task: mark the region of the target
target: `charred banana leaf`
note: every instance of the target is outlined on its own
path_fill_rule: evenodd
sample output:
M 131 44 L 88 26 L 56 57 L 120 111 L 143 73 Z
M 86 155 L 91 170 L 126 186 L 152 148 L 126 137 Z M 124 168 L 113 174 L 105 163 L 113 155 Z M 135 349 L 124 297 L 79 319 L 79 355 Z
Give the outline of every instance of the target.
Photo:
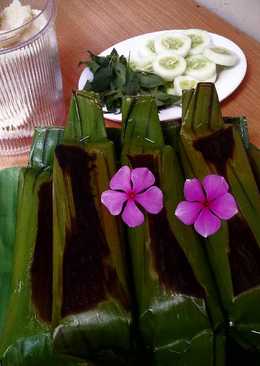
M 230 335 L 242 346 L 256 350 L 260 350 L 260 313 L 258 309 L 260 300 L 260 195 L 247 155 L 238 130 L 233 125 L 224 125 L 217 94 L 213 83 L 200 83 L 195 91 L 186 92 L 183 99 L 183 123 L 181 131 L 180 148 L 182 163 L 187 177 L 196 177 L 200 179 L 211 173 L 215 173 L 224 176 L 228 182 L 239 207 L 239 214 L 222 225 L 221 229 L 214 235 L 208 238 L 205 245 L 221 298 L 222 305 L 225 311 Z
M 77 356 L 103 364 L 124 365 L 129 354 L 131 343 L 130 335 L 131 329 L 131 316 L 124 261 L 124 245 L 122 231 L 119 219 L 108 214 L 100 199 L 101 193 L 107 189 L 110 180 L 116 168 L 113 143 L 107 139 L 104 124 L 101 107 L 96 97 L 88 93 L 76 92 L 72 99 L 69 121 L 64 137 L 65 143 L 57 147 L 55 152 L 53 176 L 54 196 L 54 211 L 53 320 L 56 327 L 54 331 L 54 344 L 57 351 L 68 355 Z
M 223 327 L 223 316 L 220 309 L 217 292 L 210 271 L 204 251 L 199 239 L 191 228 L 183 227 L 174 216 L 174 210 L 178 202 L 182 199 L 183 179 L 182 173 L 175 151 L 169 146 L 165 145 L 158 118 L 158 114 L 155 102 L 152 97 L 140 97 L 138 98 L 125 98 L 123 105 L 123 126 L 122 137 L 123 141 L 122 162 L 134 168 L 139 167 L 146 167 L 150 169 L 156 178 L 156 183 L 164 193 L 164 209 L 157 215 L 146 214 L 144 224 L 136 228 L 128 228 L 128 234 L 134 283 L 136 292 L 136 299 L 138 306 L 138 324 L 145 346 L 152 353 L 153 365 L 208 365 L 224 365 L 224 344 L 225 338 L 220 337 L 217 342 L 212 331 Z M 219 355 L 217 363 L 215 357 L 218 349 Z
M 1 191 L 1 195 L 7 192 L 2 190 L 8 184 L 8 194 L 2 202 L 6 212 L 1 217 L 7 228 L 4 239 L 5 249 L 10 257 L 5 258 L 5 266 L 12 266 L 11 278 L 6 281 L 6 286 L 9 286 L 7 295 L 2 304 L 7 311 L 3 312 L 5 320 L 1 325 L 0 352 L 3 366 L 18 366 L 46 365 L 79 365 L 76 359 L 67 359 L 53 353 L 51 329 L 52 327 L 52 195 L 51 170 L 47 168 L 51 159 L 51 148 L 58 142 L 56 130 L 50 131 L 47 135 L 42 129 L 36 132 L 30 163 L 31 167 L 1 172 Z M 8 225 L 13 224 L 12 230 Z M 50 149 L 49 153 L 44 149 Z M 10 269 L 6 268 L 7 274 Z M 3 277 L 1 272 L 1 282 Z

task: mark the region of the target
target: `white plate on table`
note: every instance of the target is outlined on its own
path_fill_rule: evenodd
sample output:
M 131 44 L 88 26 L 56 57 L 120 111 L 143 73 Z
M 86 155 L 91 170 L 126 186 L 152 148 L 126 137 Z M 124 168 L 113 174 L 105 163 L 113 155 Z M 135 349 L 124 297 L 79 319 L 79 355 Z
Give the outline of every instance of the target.
M 238 57 L 238 61 L 236 65 L 230 68 L 226 68 L 218 74 L 218 78 L 215 84 L 220 101 L 222 101 L 235 91 L 243 80 L 246 73 L 247 65 L 247 61 L 244 53 L 239 46 L 229 39 L 220 35 L 208 32 L 212 39 L 212 43 L 216 46 L 225 47 L 233 51 Z M 127 58 L 130 52 L 134 48 L 145 39 L 153 38 L 170 30 L 166 30 L 164 31 L 156 32 L 144 34 L 127 39 L 112 46 L 100 53 L 101 56 L 105 56 L 111 53 L 112 49 L 115 48 L 119 55 L 123 55 Z M 162 109 L 159 113 L 160 121 L 164 121 L 181 118 L 181 107 L 177 106 Z M 114 121 L 121 122 L 121 114 L 108 113 L 104 113 L 104 118 Z M 84 69 L 79 80 L 78 86 L 79 90 L 83 88 L 86 82 L 86 73 Z

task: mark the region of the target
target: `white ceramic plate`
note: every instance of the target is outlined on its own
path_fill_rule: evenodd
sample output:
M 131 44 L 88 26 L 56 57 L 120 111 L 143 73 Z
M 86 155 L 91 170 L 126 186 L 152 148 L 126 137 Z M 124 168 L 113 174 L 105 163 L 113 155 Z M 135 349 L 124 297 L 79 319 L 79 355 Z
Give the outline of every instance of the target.
M 225 69 L 219 73 L 215 84 L 220 101 L 222 101 L 238 88 L 246 73 L 247 65 L 247 61 L 245 55 L 239 46 L 229 39 L 214 33 L 209 33 L 212 39 L 212 43 L 217 46 L 225 47 L 235 52 L 239 60 L 235 66 Z M 129 52 L 145 39 L 153 38 L 169 30 L 157 32 L 149 33 L 137 36 L 118 43 L 103 51 L 100 55 L 103 56 L 110 54 L 114 47 L 120 55 L 129 56 Z M 174 107 L 166 108 L 159 112 L 160 121 L 168 121 L 166 120 L 181 118 L 181 107 L 175 106 Z M 110 120 L 121 122 L 121 114 L 105 113 L 104 117 Z M 84 69 L 79 79 L 78 88 L 82 90 L 86 82 L 86 73 Z

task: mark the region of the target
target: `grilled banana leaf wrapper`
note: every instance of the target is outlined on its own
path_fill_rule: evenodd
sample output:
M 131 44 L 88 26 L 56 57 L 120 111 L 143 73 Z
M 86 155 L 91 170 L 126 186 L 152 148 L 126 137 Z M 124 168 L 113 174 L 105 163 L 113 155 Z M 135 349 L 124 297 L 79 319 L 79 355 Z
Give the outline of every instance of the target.
M 239 366 L 243 366 L 247 363 L 253 366 L 259 366 L 259 353 L 255 350 L 245 348 L 235 341 L 231 336 L 227 334 L 225 343 L 226 345 L 226 365 L 230 365 L 235 364 Z M 257 177 L 260 177 L 260 153 L 258 148 L 253 145 L 249 143 L 249 140 L 247 128 L 247 122 L 245 117 L 224 117 L 224 124 L 231 124 L 238 130 L 240 134 L 249 157 L 250 164 L 254 173 L 257 182 Z M 179 157 L 180 150 L 179 147 L 179 143 L 181 124 L 174 121 L 170 121 L 162 125 L 165 142 L 173 147 Z M 228 329 L 228 323 L 227 326 Z
M 60 128 L 36 129 L 30 157 L 29 168 L 13 168 L 0 171 L 0 254 L 0 343 L 1 351 L 0 362 L 1 366 L 32 365 L 87 365 L 87 363 L 73 357 L 63 356 L 53 351 L 51 332 L 53 325 L 57 325 L 61 303 L 56 304 L 51 299 L 54 316 L 50 315 L 50 298 L 54 297 L 49 290 L 52 286 L 52 272 L 49 265 L 53 260 L 51 255 L 44 259 L 52 246 L 52 240 L 40 239 L 39 234 L 50 219 L 50 210 L 45 207 L 52 205 L 49 194 L 41 195 L 40 191 L 52 182 L 51 171 L 55 146 L 63 141 L 64 130 Z M 147 230 L 148 215 L 146 219 L 146 231 L 140 235 L 147 241 L 139 248 L 135 240 L 140 240 L 135 232 L 140 233 L 139 229 L 129 229 L 130 246 L 133 265 L 133 276 L 135 283 L 139 317 L 137 318 L 145 346 L 152 352 L 151 363 L 166 365 L 172 364 L 174 359 L 176 365 L 195 364 L 202 365 L 206 354 L 205 365 L 215 357 L 215 365 L 222 365 L 226 349 L 226 364 L 244 365 L 246 361 L 252 366 L 259 365 L 259 355 L 255 346 L 235 331 L 236 324 L 230 323 L 228 311 L 224 308 L 227 330 L 227 337 L 223 337 L 223 321 L 220 309 L 224 307 L 218 305 L 216 290 L 209 291 L 214 281 L 218 283 L 214 272 L 214 280 L 207 279 L 208 283 L 203 282 L 203 274 L 198 274 L 194 268 L 194 261 L 189 257 L 200 258 L 207 263 L 203 246 L 192 254 L 185 252 L 185 248 L 177 241 L 192 269 L 196 286 L 183 295 L 186 301 L 178 301 L 182 298 L 178 292 L 180 288 L 186 288 L 188 275 L 183 277 L 184 281 L 175 276 L 166 285 L 168 265 L 164 265 L 164 271 L 159 271 L 162 255 L 159 256 L 160 261 L 155 261 L 154 256 L 156 252 L 155 242 L 150 240 L 149 225 Z M 135 160 L 144 155 L 155 175 L 160 187 L 162 164 L 163 159 L 157 151 L 164 143 L 161 135 L 150 131 L 142 131 L 141 124 L 136 125 L 134 120 L 132 132 L 127 124 L 130 135 L 134 132 L 138 137 L 136 142 L 133 137 L 129 140 L 131 149 L 125 147 L 123 152 L 134 149 L 133 155 Z M 65 136 L 71 146 L 80 140 L 83 144 L 96 142 L 89 130 L 85 129 L 86 125 L 79 122 L 84 114 L 79 99 L 71 109 L 69 127 Z M 257 185 L 259 190 L 260 164 L 260 151 L 248 142 L 246 124 L 244 118 L 224 118 L 226 128 L 232 126 L 241 135 Z M 131 358 L 124 349 L 97 351 L 96 345 L 88 349 L 86 358 L 95 358 L 95 365 L 133 364 Z M 174 166 L 173 174 L 180 177 L 180 187 L 183 186 L 183 175 L 178 159 L 179 153 L 183 159 L 183 143 L 179 143 L 180 126 L 172 124 L 163 127 L 165 141 L 174 147 L 172 162 Z M 191 302 L 200 309 L 199 313 L 205 314 L 205 298 L 206 300 L 209 321 L 202 322 L 203 315 L 199 317 L 186 299 L 194 296 L 194 292 L 200 285 L 205 294 Z M 25 233 L 27 245 L 23 244 L 17 253 L 17 231 L 16 226 L 22 228 L 30 220 L 30 230 Z M 114 129 L 107 129 L 108 137 L 115 142 L 118 156 L 121 152 L 120 133 Z M 203 342 L 203 331 L 196 337 L 197 326 L 209 323 L 210 335 L 207 327 L 207 340 Z M 92 123 L 101 116 L 95 107 L 88 110 Z M 90 125 L 96 128 L 101 127 L 98 133 L 103 142 L 107 142 L 103 128 L 99 123 Z M 251 332 L 255 333 L 256 313 L 251 315 L 248 322 L 253 321 Z M 185 317 L 190 307 L 194 316 L 195 322 Z M 123 162 L 131 164 L 129 155 L 123 154 Z M 146 157 L 157 152 L 156 163 L 152 160 Z M 126 278 L 121 260 L 119 266 L 123 274 L 121 278 Z M 78 318 L 79 314 L 74 315 L 75 327 L 79 325 Z M 45 217 L 43 222 L 40 218 L 40 206 Z M 166 342 L 157 339 L 166 333 Z M 124 293 L 124 309 L 129 307 Z M 173 240 L 174 253 L 180 254 Z M 182 198 L 182 192 L 178 190 L 178 203 Z M 151 117 L 153 128 L 159 124 Z M 181 273 L 187 270 L 182 261 Z M 172 336 L 173 341 L 169 348 L 167 342 Z M 181 334 L 182 338 L 176 340 L 175 333 Z M 176 317 L 182 319 L 183 325 L 176 321 Z M 208 337 L 212 337 L 212 329 L 215 334 L 213 342 Z M 22 211 L 25 217 L 19 225 Z M 105 326 L 111 327 L 111 317 Z M 98 338 L 100 329 L 96 328 L 96 338 Z M 77 338 L 74 328 L 70 334 Z M 33 210 L 32 199 L 38 208 Z M 159 230 L 155 238 L 160 236 L 163 230 Z M 213 350 L 205 353 L 213 343 Z M 25 208 L 29 210 L 30 215 L 25 215 Z M 37 294 L 41 296 L 41 301 L 37 302 Z M 58 321 L 63 328 L 64 319 Z M 134 113 L 135 103 L 130 103 Z M 43 207 L 40 197 L 45 197 Z M 134 254 L 139 258 L 134 264 Z M 144 363 L 150 357 L 145 354 Z M 98 103 L 92 95 L 93 104 Z M 143 310 L 144 316 L 140 317 L 140 310 Z M 123 141 L 127 134 L 124 128 Z M 171 262 L 171 251 L 169 251 L 169 262 Z M 18 255 L 26 262 L 22 264 Z M 169 308 L 175 305 L 175 312 Z M 54 332 L 60 332 L 59 325 Z M 47 278 L 41 279 L 42 272 Z M 147 293 L 141 293 L 143 287 Z M 101 332 L 108 335 L 110 341 L 111 334 Z M 171 349 L 174 356 L 168 354 Z M 172 294 L 169 302 L 168 293 Z M 122 290 L 118 296 L 122 298 Z M 13 309 L 11 317 L 10 305 Z M 213 356 L 207 357 L 211 351 Z M 60 349 L 59 337 L 57 343 Z M 210 296 L 215 300 L 209 301 Z M 104 317 L 101 321 L 109 319 Z M 177 328 L 172 332 L 177 323 Z M 113 313 L 116 317 L 119 313 Z M 112 294 L 111 299 L 115 300 Z
M 172 146 L 176 152 L 179 157 L 180 153 L 180 141 L 181 124 L 181 120 L 170 120 L 164 122 L 161 126 L 164 138 L 166 144 Z M 228 126 L 231 125 L 237 130 L 241 137 L 244 146 L 248 154 L 249 154 L 251 150 L 257 152 L 258 148 L 257 148 L 249 142 L 248 129 L 248 125 L 246 117 L 242 116 L 237 117 L 223 117 L 224 124 Z M 117 137 L 113 131 L 111 133 L 111 139 L 113 140 L 117 138 Z M 115 129 L 110 128 L 106 130 L 110 133 L 110 130 L 115 130 Z M 179 158 L 179 162 L 181 166 L 181 159 Z M 254 155 L 256 160 L 258 155 Z
M 90 360 L 98 364 L 112 365 L 124 365 L 130 356 L 131 344 L 131 323 L 130 302 L 126 277 L 124 253 L 125 247 L 120 220 L 110 215 L 100 201 L 101 193 L 107 189 L 111 177 L 116 169 L 113 143 L 107 139 L 104 124 L 101 105 L 95 96 L 85 92 L 78 92 L 73 95 L 68 124 L 64 134 L 64 144 L 59 145 L 55 151 L 53 175 L 54 209 L 53 284 L 53 322 L 55 326 L 53 337 L 54 341 L 54 346 L 57 352 Z
M 250 165 L 245 145 L 242 141 L 239 131 L 235 126 L 224 124 L 216 91 L 213 84 L 200 83 L 195 91 L 186 92 L 183 99 L 183 121 L 180 139 L 180 153 L 183 167 L 187 178 L 195 177 L 202 179 L 209 174 L 214 173 L 224 176 L 229 184 L 231 191 L 235 197 L 239 208 L 239 214 L 230 220 L 224 223 L 219 231 L 205 241 L 205 246 L 221 299 L 222 306 L 225 312 L 225 316 L 228 327 L 228 335 L 246 349 L 260 350 L 260 313 L 258 309 L 260 298 L 260 229 L 259 223 L 260 215 L 260 196 L 256 181 Z M 254 158 L 256 166 L 260 163 Z M 251 148 L 251 155 L 254 155 Z
M 146 214 L 144 224 L 136 228 L 128 228 L 128 235 L 131 257 L 132 272 L 135 289 L 138 312 L 137 322 L 144 345 L 151 353 L 154 365 L 224 365 L 225 351 L 225 337 L 221 335 L 215 337 L 213 332 L 222 329 L 224 321 L 217 293 L 204 250 L 198 237 L 191 228 L 183 227 L 173 215 L 174 209 L 182 197 L 183 179 L 181 168 L 175 151 L 169 146 L 165 145 L 154 100 L 150 97 L 128 98 L 123 102 L 122 156 L 122 164 L 126 164 L 133 168 L 140 167 L 147 167 L 156 177 L 156 184 L 164 193 L 164 208 L 158 215 Z
M 40 365 L 84 365 L 75 359 L 71 359 L 60 356 L 53 352 L 52 337 L 52 319 L 51 315 L 52 307 L 52 199 L 51 164 L 54 148 L 63 133 L 62 129 L 37 129 L 35 135 L 30 158 L 29 168 L 13 168 L 0 171 L 1 217 L 1 244 L 3 265 L 1 265 L 1 283 L 4 287 L 0 287 L 1 299 L 0 317 L 1 321 L 0 343 L 1 366 Z

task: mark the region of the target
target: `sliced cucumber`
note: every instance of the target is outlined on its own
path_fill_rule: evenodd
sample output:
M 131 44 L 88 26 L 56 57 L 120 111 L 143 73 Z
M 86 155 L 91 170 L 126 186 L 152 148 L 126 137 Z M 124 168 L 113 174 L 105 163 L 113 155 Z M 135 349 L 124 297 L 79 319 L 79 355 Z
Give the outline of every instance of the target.
M 183 57 L 187 55 L 191 47 L 191 39 L 187 36 L 183 34 L 175 32 L 167 32 L 155 39 L 154 44 L 156 53 L 162 53 L 164 52 L 177 54 Z
M 139 48 L 138 48 L 131 50 L 129 60 L 130 60 L 130 64 L 132 68 L 137 70 L 151 72 L 153 71 L 153 62 L 156 56 L 154 55 L 152 55 L 144 57 L 140 56 Z
M 183 57 L 176 54 L 175 55 L 171 53 L 164 53 L 166 54 L 157 55 L 153 63 L 153 69 L 156 74 L 160 76 L 164 79 L 168 81 L 173 81 L 175 77 L 176 77 L 184 73 L 186 68 L 186 62 L 184 58 Z
M 168 88 L 167 90 L 167 94 L 172 95 L 177 95 L 175 89 L 173 88 Z
M 205 81 L 210 78 L 214 76 L 216 73 L 216 64 L 203 55 L 193 55 L 186 58 L 187 63 L 186 74 L 200 81 Z
M 181 96 L 183 90 L 187 90 L 195 88 L 198 82 L 197 80 L 189 76 L 181 75 L 183 76 L 179 76 L 174 79 L 174 88 L 175 94 Z
M 189 52 L 190 55 L 194 55 L 202 53 L 207 46 L 208 48 L 211 42 L 211 38 L 210 35 L 206 31 L 198 29 L 189 29 L 185 31 L 185 35 L 187 35 L 191 40 L 191 48 Z
M 207 82 L 215 83 L 217 79 L 217 73 L 214 74 L 214 75 L 206 80 L 204 81 Z
M 138 52 L 140 56 L 140 57 L 149 58 L 156 56 L 155 46 L 154 41 L 154 39 L 147 39 L 143 41 L 138 48 Z
M 214 46 L 215 47 L 210 47 L 205 49 L 203 53 L 208 59 L 214 62 L 219 65 L 228 66 L 234 66 L 237 62 L 238 59 L 236 54 L 232 51 L 228 49 L 227 48 Z

